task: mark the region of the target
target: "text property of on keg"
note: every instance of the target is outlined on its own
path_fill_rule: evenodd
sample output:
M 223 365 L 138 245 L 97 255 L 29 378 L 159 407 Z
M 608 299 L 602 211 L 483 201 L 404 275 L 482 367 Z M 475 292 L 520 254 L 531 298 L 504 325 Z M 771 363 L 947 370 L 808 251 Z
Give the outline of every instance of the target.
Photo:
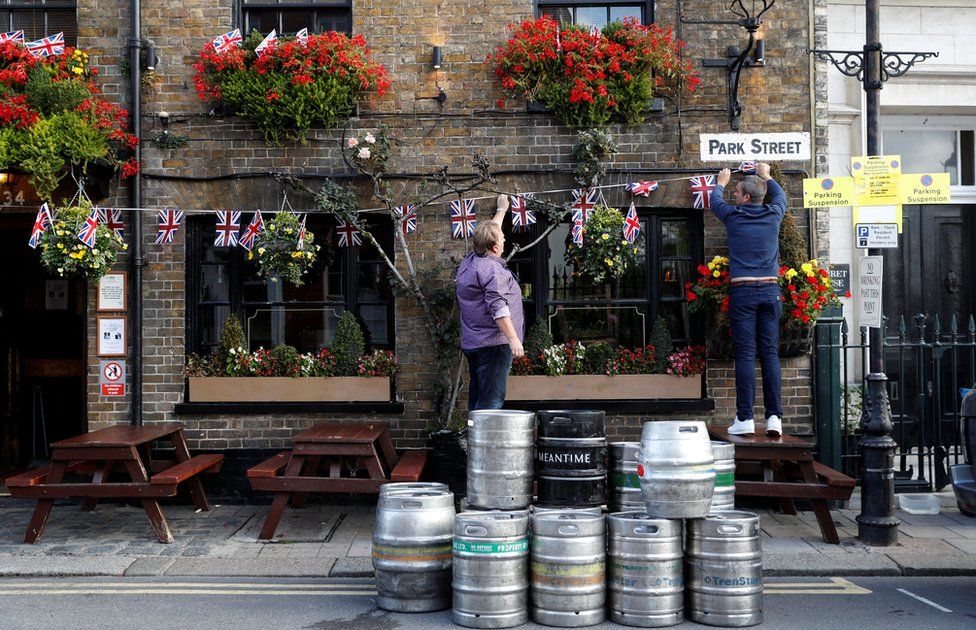
M 727 578 L 719 576 L 703 576 L 702 583 L 718 586 L 752 586 L 761 585 L 762 581 L 762 577 L 741 577 Z

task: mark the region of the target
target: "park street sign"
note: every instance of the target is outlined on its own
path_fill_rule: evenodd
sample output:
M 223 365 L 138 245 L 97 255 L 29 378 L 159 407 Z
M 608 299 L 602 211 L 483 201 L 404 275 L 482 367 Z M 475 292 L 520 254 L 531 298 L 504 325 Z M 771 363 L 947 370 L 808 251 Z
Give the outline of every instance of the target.
M 882 323 L 882 290 L 883 256 L 865 256 L 859 260 L 859 281 L 858 288 L 860 324 L 870 328 L 880 328 Z
M 790 132 L 792 133 L 722 134 L 700 134 L 700 144 L 701 160 L 706 162 L 711 161 L 737 162 L 742 161 L 760 161 L 764 162 L 789 160 L 808 161 L 811 157 L 810 133 L 805 132 Z
M 859 223 L 855 225 L 856 248 L 898 248 L 898 225 L 895 223 Z

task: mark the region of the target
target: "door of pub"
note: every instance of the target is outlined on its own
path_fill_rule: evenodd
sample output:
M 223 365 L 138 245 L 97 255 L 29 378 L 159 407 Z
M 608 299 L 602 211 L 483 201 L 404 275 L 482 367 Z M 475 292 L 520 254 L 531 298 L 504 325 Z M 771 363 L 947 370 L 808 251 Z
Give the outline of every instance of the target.
M 85 373 L 86 339 L 86 284 L 79 280 L 62 279 L 47 273 L 40 263 L 40 250 L 29 249 L 28 242 L 36 209 L 14 209 L 7 206 L 0 211 L 0 266 L 3 270 L 3 280 L 0 284 L 0 473 L 19 468 L 46 457 L 48 443 L 84 432 L 87 427 Z

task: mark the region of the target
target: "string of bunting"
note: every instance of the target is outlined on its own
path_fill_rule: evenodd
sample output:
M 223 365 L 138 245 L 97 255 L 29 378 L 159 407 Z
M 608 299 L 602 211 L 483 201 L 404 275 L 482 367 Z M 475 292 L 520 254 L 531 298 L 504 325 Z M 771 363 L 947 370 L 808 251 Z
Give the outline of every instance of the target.
M 242 212 L 235 210 L 128 208 L 93 208 L 78 234 L 79 240 L 92 248 L 98 224 L 103 225 L 120 238 L 124 238 L 123 211 L 155 212 L 157 225 L 155 244 L 163 246 L 172 242 L 186 214 L 216 214 L 214 247 L 241 247 L 251 252 L 256 237 L 264 228 L 264 220 L 259 208 L 241 233 Z M 597 205 L 606 204 L 602 190 L 622 187 L 634 197 L 647 197 L 665 182 L 690 181 L 693 207 L 697 209 L 709 208 L 709 193 L 716 187 L 714 175 L 697 175 L 686 177 L 605 185 L 590 188 L 560 189 L 510 194 L 513 230 L 525 231 L 538 221 L 534 212 L 528 209 L 529 202 L 537 195 L 571 192 L 573 197 L 571 234 L 574 244 L 582 245 L 589 216 Z M 431 203 L 432 205 L 449 204 L 452 239 L 466 239 L 472 237 L 477 227 L 475 201 L 494 198 L 491 196 L 478 196 Z M 42 234 L 52 226 L 55 218 L 47 203 L 43 203 L 38 210 L 28 243 L 31 248 L 37 249 Z M 360 246 L 362 242 L 361 232 L 352 221 L 337 220 L 336 231 L 339 247 Z M 417 230 L 418 215 L 413 204 L 393 208 L 405 236 Z M 641 230 L 633 200 L 625 217 L 624 236 L 633 243 Z M 756 173 L 755 162 L 743 162 L 734 172 Z M 295 212 L 285 194 L 279 212 Z M 302 216 L 299 243 L 303 242 L 307 211 Z M 385 211 L 385 207 L 358 210 L 361 213 Z

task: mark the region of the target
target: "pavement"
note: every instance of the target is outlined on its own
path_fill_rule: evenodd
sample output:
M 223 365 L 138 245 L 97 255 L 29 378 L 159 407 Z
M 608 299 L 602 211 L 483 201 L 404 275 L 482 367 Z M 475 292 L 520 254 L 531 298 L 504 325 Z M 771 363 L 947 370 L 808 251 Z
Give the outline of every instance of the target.
M 256 505 L 219 505 L 209 512 L 197 512 L 192 506 L 164 505 L 175 541 L 170 544 L 157 543 L 142 507 L 105 503 L 92 512 L 82 512 L 78 501 L 57 501 L 40 541 L 33 545 L 21 544 L 34 502 L 0 496 L 0 576 L 117 576 L 304 577 L 308 578 L 371 577 L 371 540 L 375 511 L 371 506 L 310 503 L 301 509 L 287 509 L 273 541 L 259 541 L 257 537 L 269 506 Z M 941 576 L 976 575 L 976 519 L 961 514 L 947 496 L 940 514 L 919 516 L 897 511 L 902 522 L 898 545 L 882 548 L 864 546 L 857 539 L 856 508 L 831 511 L 842 541 L 838 546 L 822 542 L 814 513 L 805 510 L 792 517 L 767 509 L 760 509 L 764 575 L 771 576 Z

